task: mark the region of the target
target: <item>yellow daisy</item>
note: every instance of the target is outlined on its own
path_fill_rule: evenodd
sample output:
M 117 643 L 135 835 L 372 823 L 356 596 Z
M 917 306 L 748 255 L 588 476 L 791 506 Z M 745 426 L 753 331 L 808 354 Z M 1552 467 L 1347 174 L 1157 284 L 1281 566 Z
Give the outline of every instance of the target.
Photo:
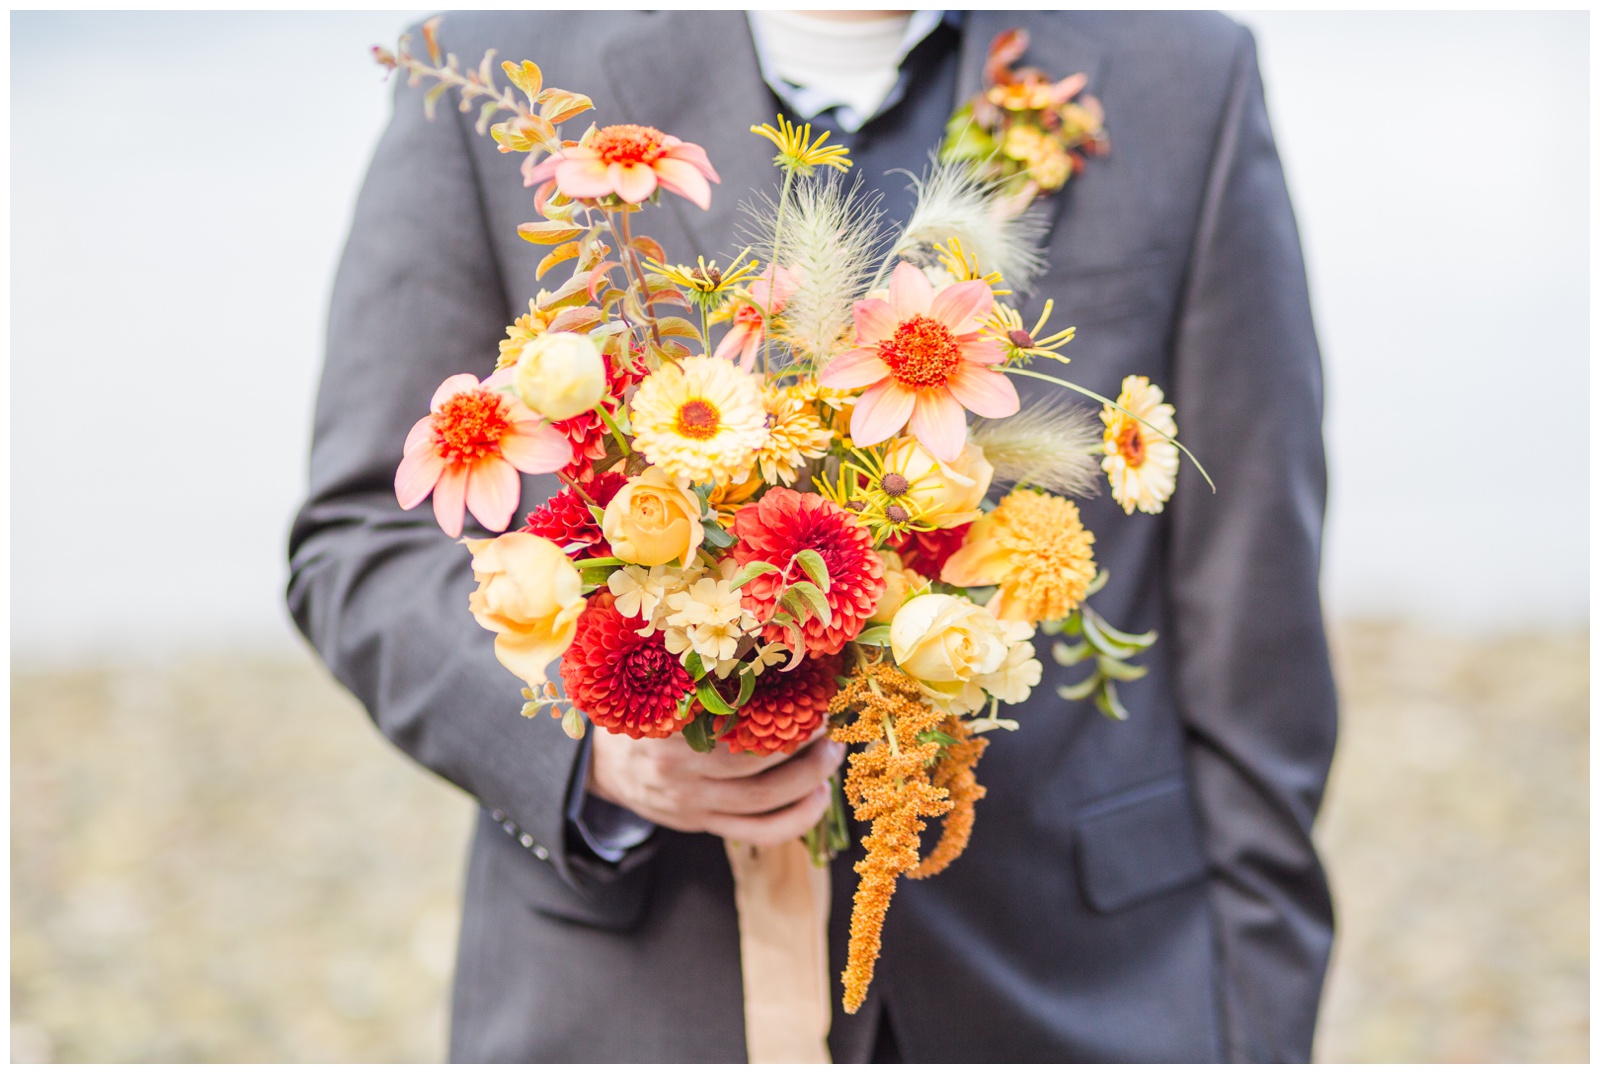
M 1122 410 L 1107 406 L 1102 408 L 1101 418 L 1105 428 L 1103 469 L 1108 474 L 1114 499 L 1130 516 L 1135 509 L 1152 514 L 1159 513 L 1174 490 L 1180 454 L 1172 441 L 1176 436 L 1173 405 L 1163 402 L 1163 391 L 1140 375 L 1124 378 L 1117 404 Z
M 767 439 L 766 417 L 760 378 L 743 372 L 725 359 L 701 355 L 664 365 L 641 381 L 629 411 L 635 446 L 650 463 L 696 484 L 718 484 L 744 478 Z
M 809 459 L 818 459 L 827 454 L 833 435 L 801 394 L 792 388 L 768 387 L 765 392 L 765 405 L 768 416 L 768 438 L 758 454 L 758 464 L 762 479 L 769 484 L 793 485 L 798 476 L 798 469 Z

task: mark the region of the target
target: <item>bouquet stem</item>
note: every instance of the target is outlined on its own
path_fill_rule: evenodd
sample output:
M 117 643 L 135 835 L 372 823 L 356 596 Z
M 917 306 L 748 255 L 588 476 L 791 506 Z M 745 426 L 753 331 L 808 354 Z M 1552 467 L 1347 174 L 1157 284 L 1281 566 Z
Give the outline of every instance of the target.
M 830 802 L 827 810 L 817 824 L 803 837 L 812 865 L 818 868 L 826 867 L 837 854 L 848 847 L 850 842 L 846 819 L 847 804 L 844 798 L 841 777 L 836 771 L 830 778 Z

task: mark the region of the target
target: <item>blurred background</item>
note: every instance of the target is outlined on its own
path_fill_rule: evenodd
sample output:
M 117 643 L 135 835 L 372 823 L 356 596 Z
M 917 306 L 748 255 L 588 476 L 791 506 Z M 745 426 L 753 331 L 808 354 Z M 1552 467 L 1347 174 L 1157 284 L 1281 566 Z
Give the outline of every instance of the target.
M 366 161 L 388 115 L 388 89 L 365 53 L 426 13 L 17 13 L 11 13 L 11 1058 L 20 1061 L 424 1061 L 441 1059 L 470 802 L 392 749 L 301 644 L 282 607 L 286 526 L 301 496 L 328 289 Z M 1318 831 L 1341 920 L 1316 1053 L 1326 1061 L 1585 1061 L 1589 1054 L 1589 122 L 1588 13 L 1236 13 L 1257 35 L 1268 101 L 1301 225 L 1326 366 L 1331 481 L 1324 584 L 1343 702 L 1341 743 Z

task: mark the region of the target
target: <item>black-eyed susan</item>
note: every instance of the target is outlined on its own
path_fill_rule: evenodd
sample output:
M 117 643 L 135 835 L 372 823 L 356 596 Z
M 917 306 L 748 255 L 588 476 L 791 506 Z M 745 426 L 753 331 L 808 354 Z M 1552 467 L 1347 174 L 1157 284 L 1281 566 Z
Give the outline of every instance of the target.
M 751 127 L 750 132 L 769 139 L 779 149 L 773 163 L 786 172 L 809 176 L 816 167 L 832 167 L 844 173 L 852 167 L 847 148 L 839 145 L 829 146 L 825 145 L 832 132 L 824 131 L 813 142 L 810 123 L 800 127 L 789 122 L 780 114 L 777 118 L 777 125 L 765 124 Z
M 1047 300 L 1040 316 L 1031 331 L 1025 329 L 1020 313 L 1015 308 L 997 302 L 992 312 L 982 323 L 982 336 L 1002 346 L 1006 352 L 1005 365 L 1025 364 L 1035 358 L 1049 358 L 1066 364 L 1070 359 L 1059 353 L 1059 349 L 1075 337 L 1075 326 L 1045 335 L 1047 324 L 1053 310 L 1053 300 Z

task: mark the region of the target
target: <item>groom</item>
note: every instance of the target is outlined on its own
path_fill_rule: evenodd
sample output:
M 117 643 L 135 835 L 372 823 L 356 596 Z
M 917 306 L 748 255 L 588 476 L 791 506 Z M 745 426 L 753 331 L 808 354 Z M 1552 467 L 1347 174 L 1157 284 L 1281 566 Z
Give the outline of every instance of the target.
M 1215 494 L 1188 468 L 1163 516 L 1125 515 L 1106 497 L 1079 504 L 1111 580 L 1095 606 L 1123 628 L 1161 632 L 1146 675 L 1122 694 L 1133 718 L 1117 725 L 1053 689 L 1072 677 L 1049 664 L 1014 733 L 997 732 L 977 774 L 988 789 L 967 854 L 939 877 L 898 888 L 868 1004 L 854 1017 L 835 1012 L 829 1044 L 835 1061 L 1306 1061 L 1333 928 L 1328 890 L 1309 835 L 1333 749 L 1336 707 L 1316 585 L 1324 498 L 1320 369 L 1296 231 L 1267 119 L 1250 35 L 1222 16 L 1194 13 L 967 13 L 963 20 L 917 15 L 860 32 L 842 76 L 800 22 L 776 29 L 738 13 L 508 13 L 447 15 L 441 41 L 469 64 L 487 50 L 541 64 L 547 82 L 591 95 L 598 123 L 644 123 L 705 147 L 723 179 L 708 213 L 669 198 L 647 228 L 677 260 L 737 250 L 738 202 L 772 186 L 771 145 L 744 132 L 752 125 L 822 107 L 893 218 L 910 204 L 891 168 L 921 169 L 955 106 L 977 90 L 988 42 L 1020 25 L 1033 42 L 1024 61 L 1057 78 L 1082 71 L 1105 107 L 1112 148 L 1047 205 L 1049 269 L 1022 310 L 1030 324 L 1046 297 L 1079 332 L 1070 352 L 1077 381 L 1112 397 L 1125 374 L 1147 374 L 1177 405 L 1180 434 L 1216 479 Z M 539 250 L 517 238 L 516 225 L 534 215 L 516 165 L 450 107 L 426 122 L 419 94 L 403 85 L 359 203 L 334 293 L 307 500 L 292 530 L 289 604 L 301 629 L 394 743 L 482 803 L 469 870 L 454 997 L 451 1058 L 469 1061 L 743 1061 L 738 934 L 722 834 L 770 842 L 804 829 L 820 809 L 814 791 L 840 756 L 823 742 L 789 759 L 698 758 L 601 734 L 573 743 L 552 720 L 517 717 L 518 687 L 466 610 L 470 558 L 423 513 L 400 512 L 391 484 L 406 432 L 446 375 L 491 369 L 498 339 L 535 292 Z M 834 864 L 831 964 L 841 968 L 854 878 L 847 855 Z M 553 478 L 525 478 L 524 512 L 555 491 Z

